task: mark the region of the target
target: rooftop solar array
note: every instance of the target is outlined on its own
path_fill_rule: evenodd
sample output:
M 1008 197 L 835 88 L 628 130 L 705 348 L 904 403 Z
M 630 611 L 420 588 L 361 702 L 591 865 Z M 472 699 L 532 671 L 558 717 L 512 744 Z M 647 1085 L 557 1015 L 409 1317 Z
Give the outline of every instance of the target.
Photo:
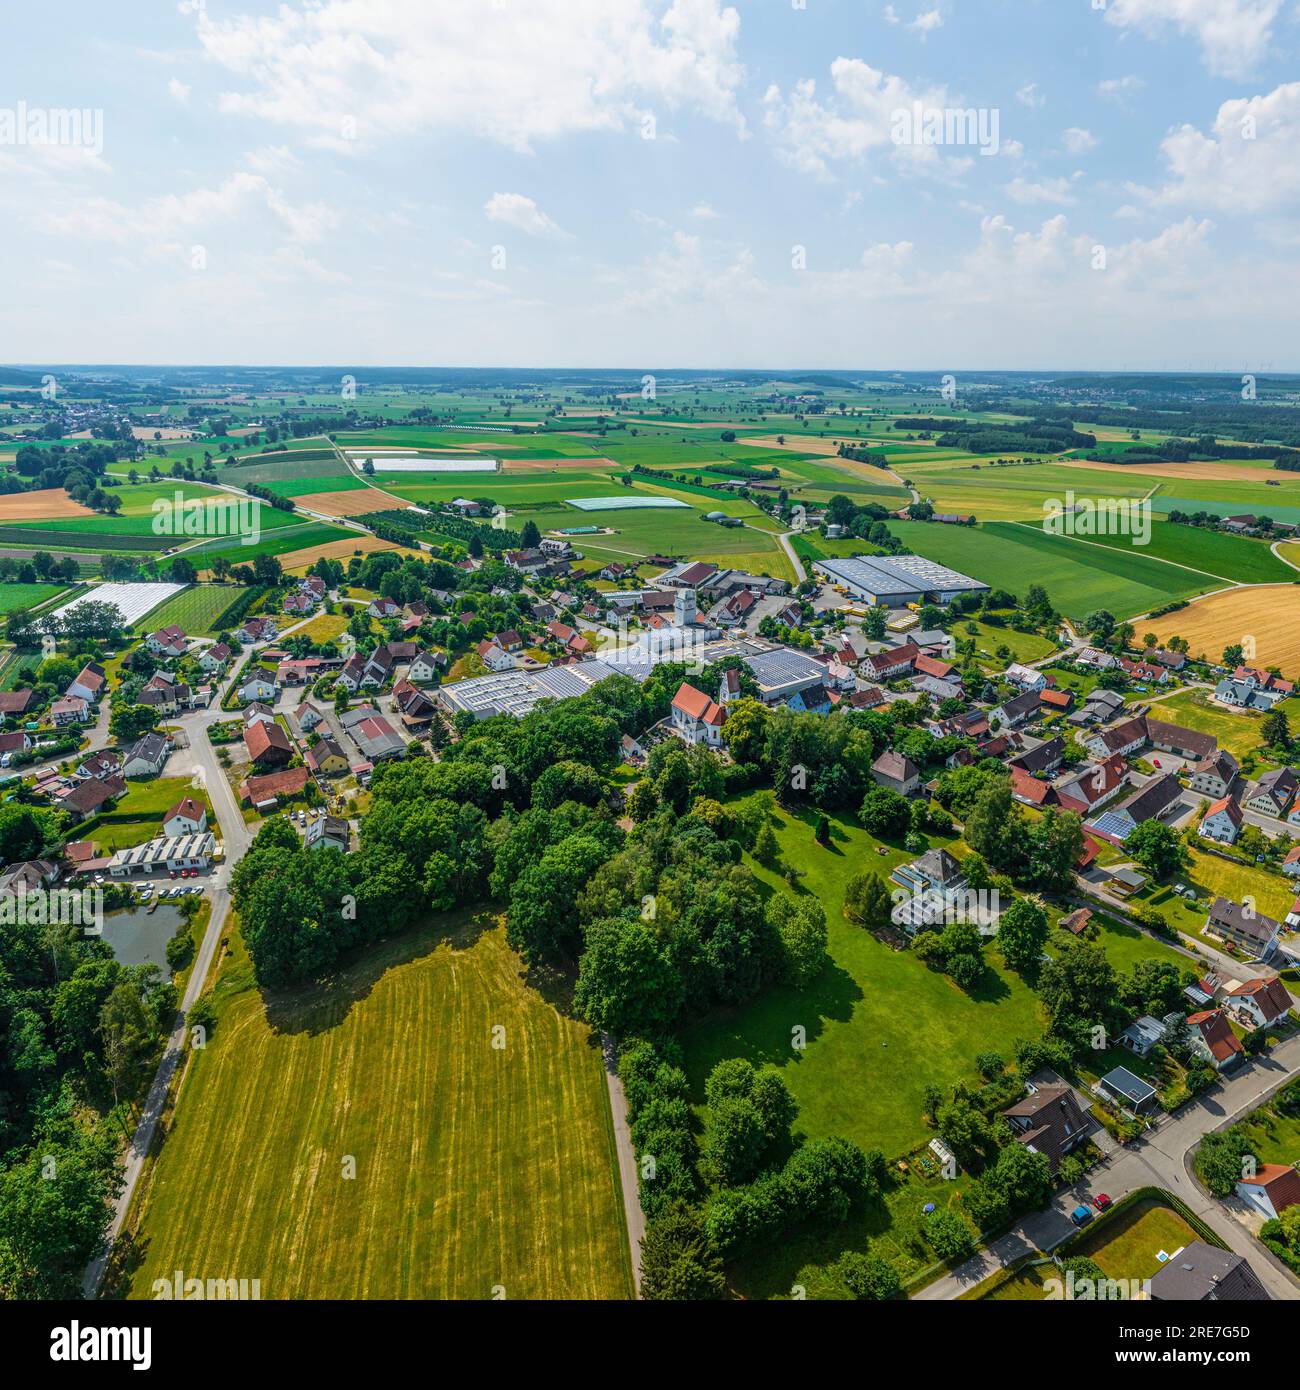
M 817 562 L 817 566 L 833 578 L 862 588 L 872 593 L 893 594 L 920 592 L 983 591 L 990 586 L 922 556 L 880 556 L 828 559 Z

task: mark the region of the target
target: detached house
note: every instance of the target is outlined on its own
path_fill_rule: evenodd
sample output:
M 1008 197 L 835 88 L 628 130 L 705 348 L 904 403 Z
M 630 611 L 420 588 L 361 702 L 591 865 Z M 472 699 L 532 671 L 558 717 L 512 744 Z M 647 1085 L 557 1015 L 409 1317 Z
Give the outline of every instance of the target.
M 877 681 L 887 681 L 910 673 L 921 650 L 914 643 L 908 642 L 899 647 L 864 657 L 860 666 L 861 673 L 869 679 Z
M 127 749 L 123 759 L 122 771 L 125 778 L 155 776 L 159 774 L 171 750 L 170 740 L 156 733 L 149 733 L 138 740 Z
M 489 670 L 499 672 L 514 669 L 515 665 L 514 658 L 494 641 L 485 639 L 478 644 L 477 653 Z
M 1278 1219 L 1286 1209 L 1300 1204 L 1300 1175 L 1293 1165 L 1273 1164 L 1260 1164 L 1251 1178 L 1244 1178 L 1236 1184 L 1236 1195 L 1267 1219 Z
M 1280 926 L 1277 921 L 1252 909 L 1219 896 L 1210 907 L 1206 925 L 1209 930 L 1248 953 L 1251 958 L 1267 960 L 1276 950 Z
M 204 650 L 199 657 L 199 666 L 206 672 L 219 674 L 224 671 L 232 656 L 231 648 L 225 642 L 219 642 Z
M 1187 1020 L 1194 1051 L 1221 1073 L 1244 1059 L 1244 1047 L 1233 1032 L 1225 1015 L 1221 1010 L 1204 1010 L 1189 1016 Z
M 65 693 L 69 696 L 80 697 L 92 705 L 97 704 L 106 689 L 106 674 L 103 667 L 94 662 L 89 662 L 69 685 Z
M 1126 756 L 1143 747 L 1148 738 L 1146 722 L 1140 718 L 1132 718 L 1110 728 L 1098 730 L 1083 741 L 1085 747 L 1095 758 L 1102 759 L 1115 755 Z
M 886 750 L 873 763 L 871 769 L 872 778 L 878 786 L 910 796 L 916 792 L 920 784 L 920 774 L 918 768 L 904 755 L 894 750 Z
M 446 656 L 441 653 L 425 650 L 420 652 L 412 659 L 408 673 L 408 680 L 418 684 L 430 684 L 437 681 L 440 668 L 446 665 Z
M 1252 1029 L 1268 1026 L 1287 1016 L 1293 1006 L 1293 1001 L 1285 985 L 1279 977 L 1269 979 L 1257 978 L 1236 985 L 1228 990 L 1223 1001 L 1226 1008 L 1245 1026 Z
M 1234 843 L 1244 822 L 1244 814 L 1233 798 L 1224 796 L 1210 806 L 1198 829 L 1199 835 L 1218 842 L 1230 844 Z
M 672 732 L 689 744 L 702 743 L 711 747 L 720 747 L 722 742 L 722 727 L 726 719 L 726 710 L 707 695 L 686 682 L 682 682 L 672 700 Z
M 276 723 L 258 720 L 246 726 L 244 733 L 244 740 L 251 762 L 258 767 L 285 766 L 293 756 L 293 750 L 287 735 L 282 727 Z
M 990 720 L 997 719 L 1003 728 L 1015 728 L 1024 723 L 1038 712 L 1041 703 L 1039 691 L 1030 690 L 1010 698 L 991 711 Z
M 1223 798 L 1231 794 L 1240 770 L 1236 759 L 1226 750 L 1218 750 L 1191 768 L 1189 786 L 1192 791 L 1215 799 Z
M 207 819 L 206 808 L 197 799 L 188 796 L 183 798 L 170 809 L 163 818 L 162 825 L 164 835 L 170 838 L 201 833 L 207 830 Z
M 184 655 L 188 648 L 188 640 L 183 630 L 178 626 L 173 624 L 146 635 L 144 646 L 153 654 L 174 658 Z
M 1292 769 L 1284 767 L 1263 774 L 1255 785 L 1248 793 L 1245 802 L 1246 808 L 1267 816 L 1279 818 L 1284 816 L 1295 798 L 1300 786 Z
M 1057 1174 L 1061 1158 L 1086 1141 L 1091 1131 L 1091 1127 L 1082 1110 L 1072 1089 L 1067 1086 L 1042 1086 L 1015 1105 L 1003 1111 L 1017 1141 L 1031 1150 L 1046 1155 L 1053 1177 Z

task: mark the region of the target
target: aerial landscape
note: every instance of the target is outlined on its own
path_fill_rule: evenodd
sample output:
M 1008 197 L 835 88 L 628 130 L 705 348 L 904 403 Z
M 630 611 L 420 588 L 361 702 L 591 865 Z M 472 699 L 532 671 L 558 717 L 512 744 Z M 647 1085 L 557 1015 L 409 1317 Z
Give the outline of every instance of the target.
M 1250 1361 L 1241 1347 L 1124 1342 L 1223 1319 L 1162 1305 L 1230 1302 L 1237 1331 L 1300 1294 L 1300 369 L 1289 330 L 1300 84 L 1284 82 L 1300 13 L 1280 0 L 1116 0 L 1066 16 L 1037 5 L 793 5 L 788 16 L 704 0 L 511 5 L 324 3 L 115 19 L 75 5 L 74 75 L 115 52 L 127 67 L 79 99 L 52 72 L 61 41 L 32 29 L 37 80 L 9 72 L 0 154 L 13 199 L 0 383 L 0 1304 L 36 1305 L 44 1359 L 149 1361 L 148 1320 L 157 1303 L 848 1301 L 943 1324 L 1010 1301 L 1107 1304 L 1079 1333 L 1101 1360 Z M 473 96 L 469 78 L 509 35 L 575 95 L 542 92 L 518 52 Z M 1045 1312 L 1011 1333 L 1054 1346 Z M 425 262 L 411 235 L 447 237 Z

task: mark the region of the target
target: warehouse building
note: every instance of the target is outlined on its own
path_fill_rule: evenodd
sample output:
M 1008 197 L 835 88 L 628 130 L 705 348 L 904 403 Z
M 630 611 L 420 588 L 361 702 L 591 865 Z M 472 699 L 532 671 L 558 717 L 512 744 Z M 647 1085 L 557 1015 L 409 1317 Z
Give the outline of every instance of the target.
M 820 580 L 872 604 L 897 607 L 929 600 L 945 605 L 964 593 L 989 591 L 988 585 L 922 556 L 864 556 L 818 560 L 813 562 L 813 572 Z
M 116 851 L 109 862 L 108 871 L 112 877 L 129 877 L 138 873 L 148 873 L 160 870 L 208 869 L 215 853 L 215 839 L 211 831 L 195 834 L 156 838 L 144 844 Z

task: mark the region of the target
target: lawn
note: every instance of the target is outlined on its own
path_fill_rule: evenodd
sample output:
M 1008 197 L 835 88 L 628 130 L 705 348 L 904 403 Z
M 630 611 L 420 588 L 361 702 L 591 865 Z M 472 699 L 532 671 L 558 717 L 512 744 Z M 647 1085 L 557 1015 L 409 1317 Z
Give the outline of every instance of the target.
M 1209 901 L 1219 895 L 1241 904 L 1247 897 L 1253 898 L 1259 912 L 1280 920 L 1285 917 L 1296 895 L 1295 886 L 1281 874 L 1268 872 L 1259 866 L 1224 859 L 1191 846 L 1191 868 L 1176 881 L 1197 890 L 1199 903 L 1194 906 L 1172 892 L 1170 886 L 1143 889 L 1137 896 L 1157 907 L 1176 928 L 1197 939 L 1205 922 Z
M 1274 1100 L 1252 1113 L 1241 1126 L 1260 1162 L 1293 1165 L 1300 1163 L 1300 1111 L 1289 1115 L 1281 1112 L 1276 1096 Z
M 850 924 L 842 915 L 844 885 L 853 873 L 870 868 L 884 874 L 915 856 L 897 849 L 878 855 L 879 843 L 850 821 L 832 819 L 832 849 L 822 849 L 813 838 L 813 818 L 793 818 L 779 812 L 776 831 L 782 862 L 804 870 L 799 891 L 814 894 L 827 910 L 832 963 L 806 992 L 776 987 L 740 1009 L 708 1017 L 683 1036 L 688 1073 L 698 1096 L 708 1072 L 719 1059 L 740 1056 L 779 1068 L 799 1106 L 799 1126 L 812 1137 L 841 1135 L 895 1157 L 930 1137 L 921 1114 L 925 1088 L 931 1084 L 946 1088 L 959 1080 L 977 1081 L 973 1058 L 983 1050 L 997 1051 L 1010 1060 L 1015 1040 L 1040 1036 L 1043 1024 L 1036 995 L 990 951 L 988 982 L 975 996 L 966 994 L 944 975 L 929 970 L 908 951 L 894 951 L 870 933 Z M 746 861 L 771 891 L 790 891 L 780 873 Z M 807 1049 L 798 1052 L 791 1045 L 792 1029 L 806 1029 Z
M 1123 974 L 1128 972 L 1141 960 L 1153 959 L 1170 963 L 1180 970 L 1195 968 L 1197 962 L 1182 952 L 1139 929 L 1094 911 L 1091 924 L 1098 928 L 1097 937 L 1091 942 L 1103 950 L 1115 969 Z M 1064 933 L 1057 940 L 1064 940 Z
M 1157 1200 L 1149 1198 L 1137 1202 L 1070 1246 L 1068 1254 L 1084 1255 L 1095 1261 L 1110 1279 L 1148 1280 L 1162 1267 L 1158 1252 L 1170 1254 L 1199 1238 L 1190 1225 L 1174 1211 Z
M 1211 703 L 1206 691 L 1199 689 L 1187 689 L 1152 704 L 1151 712 L 1154 717 L 1215 736 L 1219 746 L 1230 752 L 1240 762 L 1250 755 L 1258 755 L 1261 740 L 1260 729 L 1264 715 L 1252 712 L 1235 712 Z M 1288 699 L 1275 707 L 1287 714 L 1294 725 L 1300 712 L 1300 702 Z
M 237 934 L 215 989 L 218 1023 L 208 1047 L 194 1058 L 141 1208 L 129 1297 L 149 1298 L 152 1280 L 172 1274 L 260 1277 L 263 1298 L 489 1299 L 498 1285 L 509 1299 L 630 1299 L 631 1274 L 601 1053 L 594 1036 L 529 986 L 495 916 L 458 914 L 374 947 L 320 988 L 305 987 L 265 999 L 255 985 Z M 505 1048 L 491 1046 L 496 1027 L 504 1028 Z
M 1039 634 L 1019 632 L 1010 627 L 994 627 L 981 620 L 972 620 L 955 623 L 954 638 L 964 642 L 974 635 L 979 655 L 991 661 L 997 660 L 995 654 L 999 647 L 1006 646 L 1011 654 L 1009 659 L 1021 663 L 1039 660 L 1057 650 L 1057 644 L 1050 639 Z M 972 626 L 977 630 L 973 635 L 969 630 Z
M 203 803 L 208 815 L 209 828 L 215 829 L 212 807 L 206 792 L 195 789 L 186 777 L 161 777 L 152 780 L 127 782 L 128 789 L 113 809 L 94 818 L 77 828 L 77 838 L 94 840 L 102 852 L 111 852 L 143 843 L 162 834 L 162 816 L 184 797 L 191 796 Z
M 240 591 L 235 586 L 202 584 L 190 587 L 166 600 L 133 628 L 137 634 L 176 624 L 190 637 L 214 635 L 213 625 L 238 597 Z

